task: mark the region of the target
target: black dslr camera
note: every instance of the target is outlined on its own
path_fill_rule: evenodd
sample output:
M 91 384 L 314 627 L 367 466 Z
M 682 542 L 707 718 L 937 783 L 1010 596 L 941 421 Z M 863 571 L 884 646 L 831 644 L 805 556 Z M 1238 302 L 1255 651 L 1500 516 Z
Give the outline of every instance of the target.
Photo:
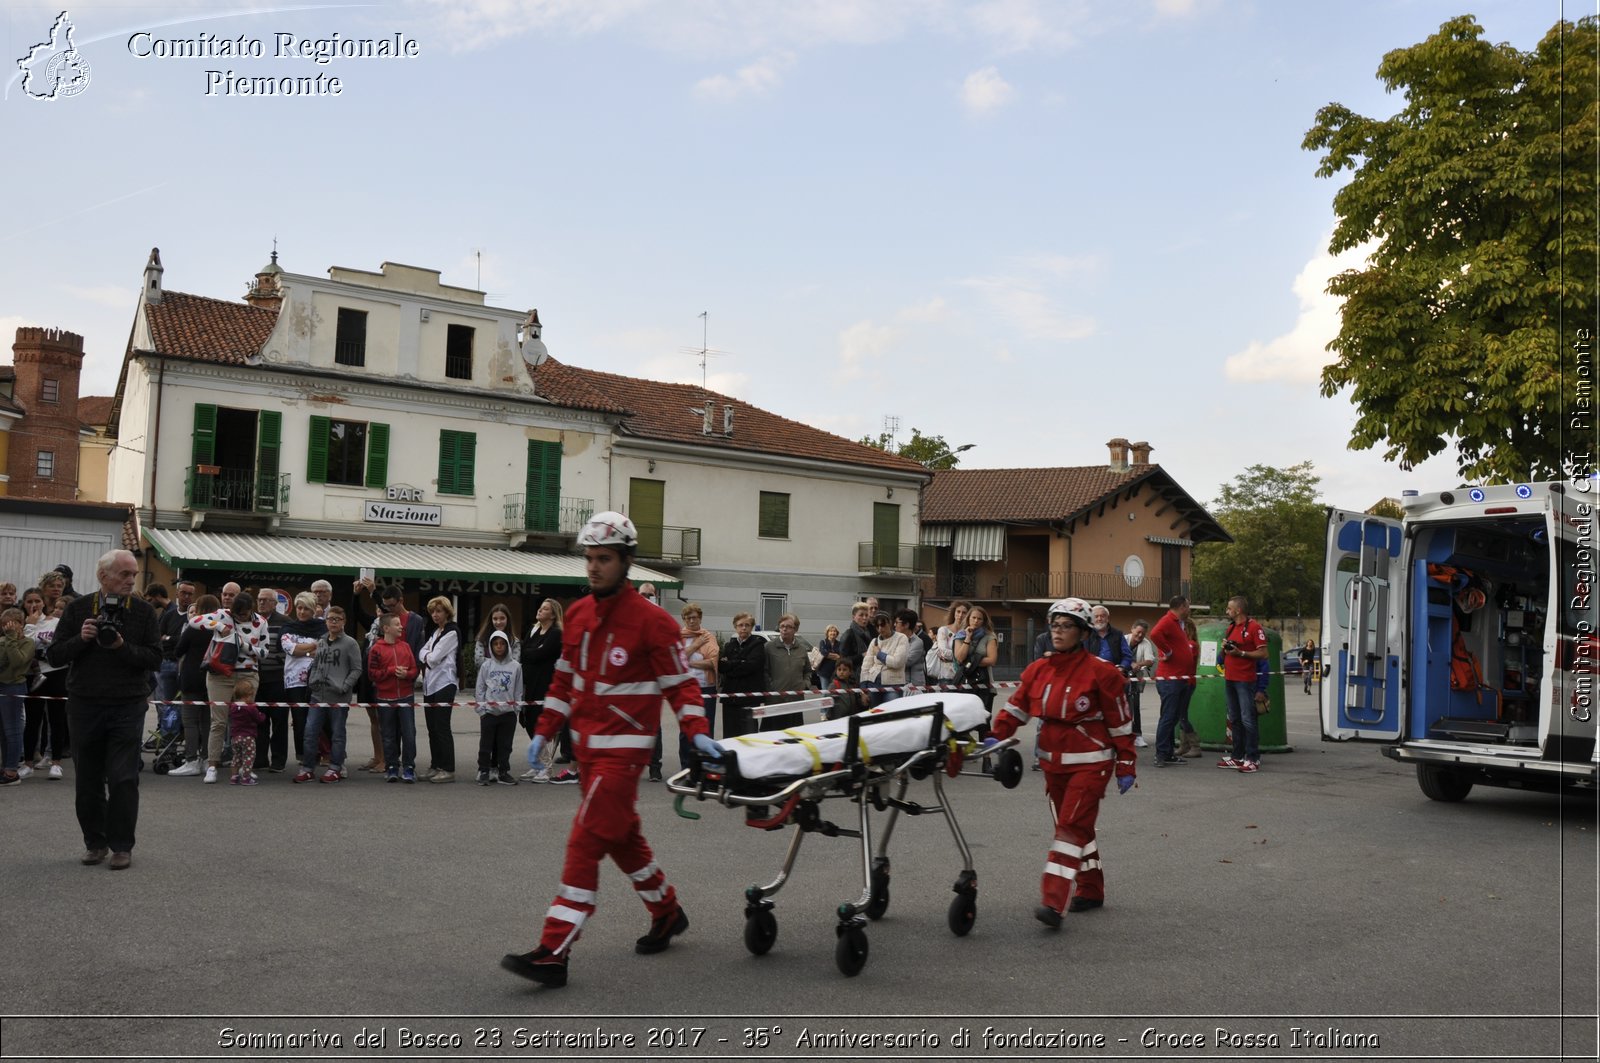
M 1231 654 L 1239 649 L 1239 645 L 1235 640 L 1229 639 L 1225 639 L 1222 644 L 1222 649 L 1225 654 Z
M 105 649 L 113 646 L 123 637 L 123 627 L 122 622 L 125 600 L 124 596 L 113 594 L 103 594 L 100 599 L 100 607 L 95 619 L 97 626 L 96 643 Z

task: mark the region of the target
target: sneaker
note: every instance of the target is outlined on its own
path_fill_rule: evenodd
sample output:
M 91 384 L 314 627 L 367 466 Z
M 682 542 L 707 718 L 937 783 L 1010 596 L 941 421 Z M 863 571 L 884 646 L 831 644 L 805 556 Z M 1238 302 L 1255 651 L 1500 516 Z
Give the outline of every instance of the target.
M 1074 897 L 1067 908 L 1070 913 L 1079 913 L 1101 908 L 1105 904 L 1103 899 L 1094 898 Z
M 1225 756 L 1217 761 L 1216 767 L 1227 769 L 1237 769 L 1241 766 L 1242 762 L 1235 759 L 1231 756 Z
M 208 765 L 205 770 L 203 782 L 207 784 L 215 784 L 218 780 L 218 770 L 216 766 L 212 765 Z
M 1148 744 L 1142 735 L 1136 735 L 1133 743 L 1136 748 L 1147 748 Z
M 236 786 L 241 785 L 241 776 L 237 774 L 230 775 L 230 784 Z
M 1257 773 L 1260 769 L 1259 761 L 1249 760 L 1245 760 L 1239 765 L 1237 770 L 1241 773 Z
M 542 765 L 533 771 L 533 776 L 529 781 L 536 784 L 550 783 L 551 779 L 548 767 Z
M 156 738 L 152 737 L 146 739 L 140 749 L 145 752 L 153 752 L 157 750 L 157 742 Z
M 281 763 L 276 765 L 272 765 L 267 769 L 271 773 L 284 773 L 287 767 Z
M 320 783 L 336 783 L 340 781 L 342 777 L 339 770 L 331 767 L 320 776 Z
M 49 769 L 47 778 L 50 780 L 61 780 L 63 777 L 63 768 L 58 764 L 52 764 Z
M 185 763 L 169 772 L 169 776 L 194 776 L 202 774 L 204 769 L 201 763 L 198 759 L 194 759 L 185 762 Z
M 387 783 L 398 783 L 400 780 L 399 774 L 397 769 L 388 769 L 385 775 Z
M 512 786 L 518 785 L 517 780 L 513 777 L 509 771 L 500 771 L 495 780 L 499 785 Z
M 486 786 L 493 784 L 495 781 L 491 773 L 485 770 L 480 770 L 477 774 L 476 778 L 477 784 Z
M 519 780 L 529 782 L 539 781 L 537 777 L 541 769 L 529 767 L 529 769 L 518 776 Z
M 304 783 L 313 781 L 315 777 L 312 771 L 304 768 L 293 777 L 293 783 Z
M 416 775 L 414 769 L 410 767 L 407 767 L 402 770 L 401 775 L 402 780 L 408 784 L 412 784 L 416 782 Z
M 505 954 L 499 964 L 503 969 L 551 988 L 563 987 L 567 984 L 568 960 L 565 955 L 558 956 L 541 946 L 535 950 L 522 954 Z
M 24 762 L 17 769 L 16 774 L 19 779 L 25 779 L 33 774 L 34 769 Z
M 1164 768 L 1174 766 L 1183 766 L 1186 762 L 1182 759 L 1175 756 L 1163 758 L 1159 757 L 1155 760 L 1155 765 L 1159 768 Z
M 685 931 L 689 927 L 689 922 L 683 909 L 680 905 L 673 913 L 654 919 L 649 932 L 636 940 L 635 952 L 639 954 L 652 954 L 661 952 L 669 946 L 671 938 Z
M 336 769 L 338 778 L 341 780 L 348 779 L 348 774 L 347 769 L 345 765 L 341 764 Z
M 658 766 L 653 765 L 649 767 L 648 776 L 650 782 L 658 782 L 662 781 L 662 769 Z
M 240 778 L 239 785 L 246 786 L 255 786 L 260 784 L 259 776 L 253 773 L 249 773 Z
M 575 770 L 571 768 L 566 768 L 553 776 L 549 776 L 548 780 L 551 784 L 558 785 L 574 785 L 579 783 L 579 773 Z
M 455 776 L 453 772 L 445 770 L 435 770 L 428 778 L 428 782 L 439 784 L 451 783 L 455 781 Z
M 1046 905 L 1040 905 L 1035 910 L 1034 914 L 1036 919 L 1051 929 L 1059 929 L 1062 924 L 1062 913 Z
M 20 774 L 15 771 L 0 773 L 0 786 L 11 786 L 20 785 L 22 780 Z

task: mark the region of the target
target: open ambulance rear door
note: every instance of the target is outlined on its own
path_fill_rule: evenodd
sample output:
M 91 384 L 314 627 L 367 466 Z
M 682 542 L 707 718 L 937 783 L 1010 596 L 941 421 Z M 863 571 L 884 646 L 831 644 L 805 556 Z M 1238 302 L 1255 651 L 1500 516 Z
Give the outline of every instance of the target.
M 1398 741 L 1404 728 L 1404 693 L 1401 682 L 1404 629 L 1403 612 L 1406 594 L 1400 521 L 1347 511 L 1329 510 L 1322 619 L 1322 650 L 1321 719 L 1324 739 Z

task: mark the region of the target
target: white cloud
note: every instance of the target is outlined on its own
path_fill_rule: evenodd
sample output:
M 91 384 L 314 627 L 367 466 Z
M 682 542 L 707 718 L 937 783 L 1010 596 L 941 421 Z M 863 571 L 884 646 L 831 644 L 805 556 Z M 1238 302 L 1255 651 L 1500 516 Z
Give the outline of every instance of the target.
M 973 29 L 1002 51 L 1062 50 L 1077 43 L 1080 35 L 1079 28 L 1085 21 L 1086 9 L 1080 5 L 1053 0 L 1044 4 L 1033 0 L 991 0 L 968 9 L 967 17 Z
M 947 320 L 950 314 L 948 305 L 943 297 L 934 297 L 925 302 L 902 308 L 896 315 L 897 320 L 907 323 L 926 324 L 937 323 Z
M 1047 252 L 1024 255 L 1011 260 L 1006 273 L 962 279 L 959 284 L 978 293 L 997 317 L 1001 328 L 1027 339 L 1051 342 L 1069 342 L 1085 338 L 1095 332 L 1096 324 L 1091 317 L 1072 313 L 1058 305 L 1058 292 L 1068 282 L 1082 281 L 1083 276 L 1101 271 L 1100 260 L 1094 256 L 1070 256 Z
M 111 285 L 92 287 L 82 287 L 63 285 L 62 290 L 78 299 L 114 308 L 126 308 L 131 315 L 138 295 L 137 290 L 125 286 Z
M 889 326 L 875 324 L 869 320 L 863 320 L 847 327 L 839 333 L 839 351 L 840 375 L 843 379 L 855 379 L 864 375 L 867 362 L 885 352 L 897 337 L 897 331 Z
M 760 95 L 771 91 L 781 83 L 784 72 L 795 63 L 792 54 L 785 53 L 768 56 L 741 68 L 733 75 L 716 75 L 705 78 L 698 82 L 694 89 L 695 95 L 703 99 L 718 101 L 730 101 L 746 95 Z
M 961 98 L 963 104 L 971 113 L 984 114 L 1010 103 L 1016 93 L 1012 85 L 1006 82 L 995 67 L 991 66 L 973 72 L 966 77 L 962 85 Z
M 1319 379 L 1322 368 L 1335 357 L 1325 347 L 1337 336 L 1340 326 L 1340 301 L 1326 292 L 1328 281 L 1336 274 L 1359 266 L 1368 256 L 1364 246 L 1335 256 L 1322 249 L 1307 263 L 1293 281 L 1292 288 L 1299 301 L 1299 315 L 1290 330 L 1268 341 L 1253 340 L 1246 348 L 1225 359 L 1224 370 L 1228 379 L 1242 383 L 1275 380 L 1295 384 L 1314 382 Z
M 1154 7 L 1158 17 L 1167 18 L 1185 18 L 1194 14 L 1198 7 L 1197 0 L 1155 0 Z

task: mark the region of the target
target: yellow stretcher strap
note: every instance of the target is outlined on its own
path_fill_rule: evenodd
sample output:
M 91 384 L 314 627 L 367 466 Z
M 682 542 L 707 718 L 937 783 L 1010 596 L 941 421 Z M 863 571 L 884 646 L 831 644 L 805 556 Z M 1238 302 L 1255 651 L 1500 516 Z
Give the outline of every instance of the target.
M 820 773 L 823 767 L 823 762 L 820 752 L 820 748 L 814 740 L 812 735 L 796 729 L 789 729 L 781 732 L 798 741 L 812 757 L 812 774 Z
M 814 736 L 794 730 L 788 730 L 781 732 L 768 732 L 736 736 L 731 741 L 750 746 L 765 746 L 770 747 L 798 742 L 811 756 L 813 774 L 820 773 L 823 763 L 819 747 L 814 740 Z M 775 736 L 780 734 L 787 737 L 781 738 Z

